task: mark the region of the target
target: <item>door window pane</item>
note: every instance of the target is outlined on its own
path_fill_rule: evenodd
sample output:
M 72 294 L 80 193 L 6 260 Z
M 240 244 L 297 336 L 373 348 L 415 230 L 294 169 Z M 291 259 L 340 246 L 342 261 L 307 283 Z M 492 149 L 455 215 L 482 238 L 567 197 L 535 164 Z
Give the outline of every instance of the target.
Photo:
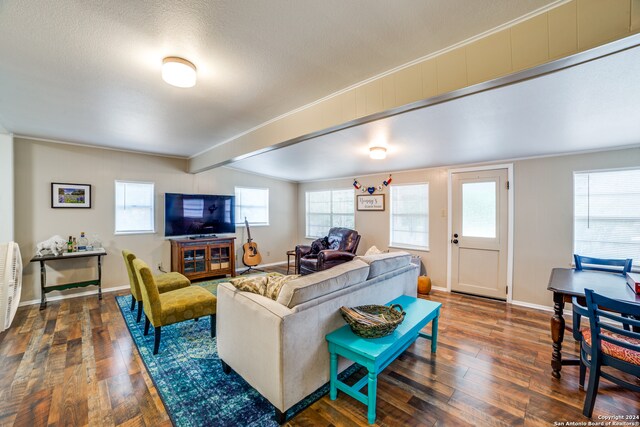
M 496 238 L 497 213 L 496 206 L 496 182 L 472 182 L 462 184 L 462 235 L 466 237 L 471 237 Z

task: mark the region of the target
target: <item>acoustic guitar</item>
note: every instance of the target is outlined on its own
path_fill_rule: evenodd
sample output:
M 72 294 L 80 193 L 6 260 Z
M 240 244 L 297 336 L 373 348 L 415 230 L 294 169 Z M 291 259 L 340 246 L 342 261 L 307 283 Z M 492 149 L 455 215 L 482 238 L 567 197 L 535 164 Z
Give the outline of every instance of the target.
M 245 224 L 247 229 L 248 237 L 248 241 L 243 245 L 243 249 L 244 253 L 243 256 L 243 262 L 247 267 L 251 267 L 259 265 L 263 261 L 260 252 L 259 254 L 257 243 L 253 242 L 251 237 L 249 224 L 245 216 Z

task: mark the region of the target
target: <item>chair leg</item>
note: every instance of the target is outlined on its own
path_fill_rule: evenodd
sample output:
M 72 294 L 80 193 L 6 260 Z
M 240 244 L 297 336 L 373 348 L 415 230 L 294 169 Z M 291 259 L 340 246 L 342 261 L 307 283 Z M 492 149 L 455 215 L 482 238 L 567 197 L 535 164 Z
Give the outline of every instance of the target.
M 225 362 L 221 359 L 220 361 L 222 366 L 223 373 L 227 374 L 227 375 L 231 373 L 231 367 Z
M 579 387 L 584 390 L 584 384 L 586 373 L 586 365 L 582 359 L 580 360 L 579 371 Z
M 198 322 L 199 318 L 195 317 L 197 318 L 194 318 L 194 322 Z
M 138 301 L 138 306 L 137 319 L 137 323 L 139 323 L 140 322 L 143 310 L 143 303 L 142 301 Z
M 158 352 L 160 344 L 161 338 L 161 327 L 155 327 L 154 336 L 155 334 L 154 344 L 154 348 L 153 353 L 155 356 Z
M 584 404 L 583 413 L 586 417 L 591 418 L 593 411 L 598 389 L 601 370 L 600 362 L 596 361 L 594 357 L 592 357 L 591 362 L 591 366 L 589 374 L 589 381 L 588 386 L 587 393 Z
M 580 331 L 581 321 L 581 315 L 578 313 L 574 311 L 572 319 L 573 323 L 573 337 L 575 341 L 580 342 L 582 338 L 582 335 Z
M 132 302 L 131 306 L 130 311 L 133 311 L 135 308 L 136 304 L 136 300 L 133 296 L 132 294 Z
M 150 322 L 148 318 L 148 317 L 145 316 L 145 320 L 144 335 L 146 336 L 148 334 L 149 330 Z
M 217 315 L 214 314 L 210 315 L 211 323 L 211 336 L 212 338 L 216 336 L 216 316 Z

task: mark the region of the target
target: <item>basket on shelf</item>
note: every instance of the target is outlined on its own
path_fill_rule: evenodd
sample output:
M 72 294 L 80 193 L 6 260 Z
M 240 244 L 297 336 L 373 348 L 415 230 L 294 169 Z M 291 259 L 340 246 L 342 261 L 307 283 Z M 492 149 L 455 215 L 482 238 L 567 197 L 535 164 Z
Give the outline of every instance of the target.
M 340 308 L 341 315 L 350 326 L 353 332 L 357 335 L 364 338 L 377 338 L 386 336 L 392 333 L 404 319 L 406 313 L 403 310 L 402 306 L 398 304 L 394 304 L 390 306 L 376 305 L 366 305 L 350 308 L 344 306 Z

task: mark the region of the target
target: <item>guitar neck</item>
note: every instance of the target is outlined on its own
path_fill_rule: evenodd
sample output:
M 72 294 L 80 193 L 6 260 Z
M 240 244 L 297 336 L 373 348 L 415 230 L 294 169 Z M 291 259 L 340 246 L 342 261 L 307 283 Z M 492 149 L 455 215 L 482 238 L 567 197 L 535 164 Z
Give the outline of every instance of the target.
M 246 218 L 245 219 L 245 224 L 247 229 L 248 237 L 248 243 L 250 243 L 252 242 L 252 238 L 251 236 L 249 224 Z

